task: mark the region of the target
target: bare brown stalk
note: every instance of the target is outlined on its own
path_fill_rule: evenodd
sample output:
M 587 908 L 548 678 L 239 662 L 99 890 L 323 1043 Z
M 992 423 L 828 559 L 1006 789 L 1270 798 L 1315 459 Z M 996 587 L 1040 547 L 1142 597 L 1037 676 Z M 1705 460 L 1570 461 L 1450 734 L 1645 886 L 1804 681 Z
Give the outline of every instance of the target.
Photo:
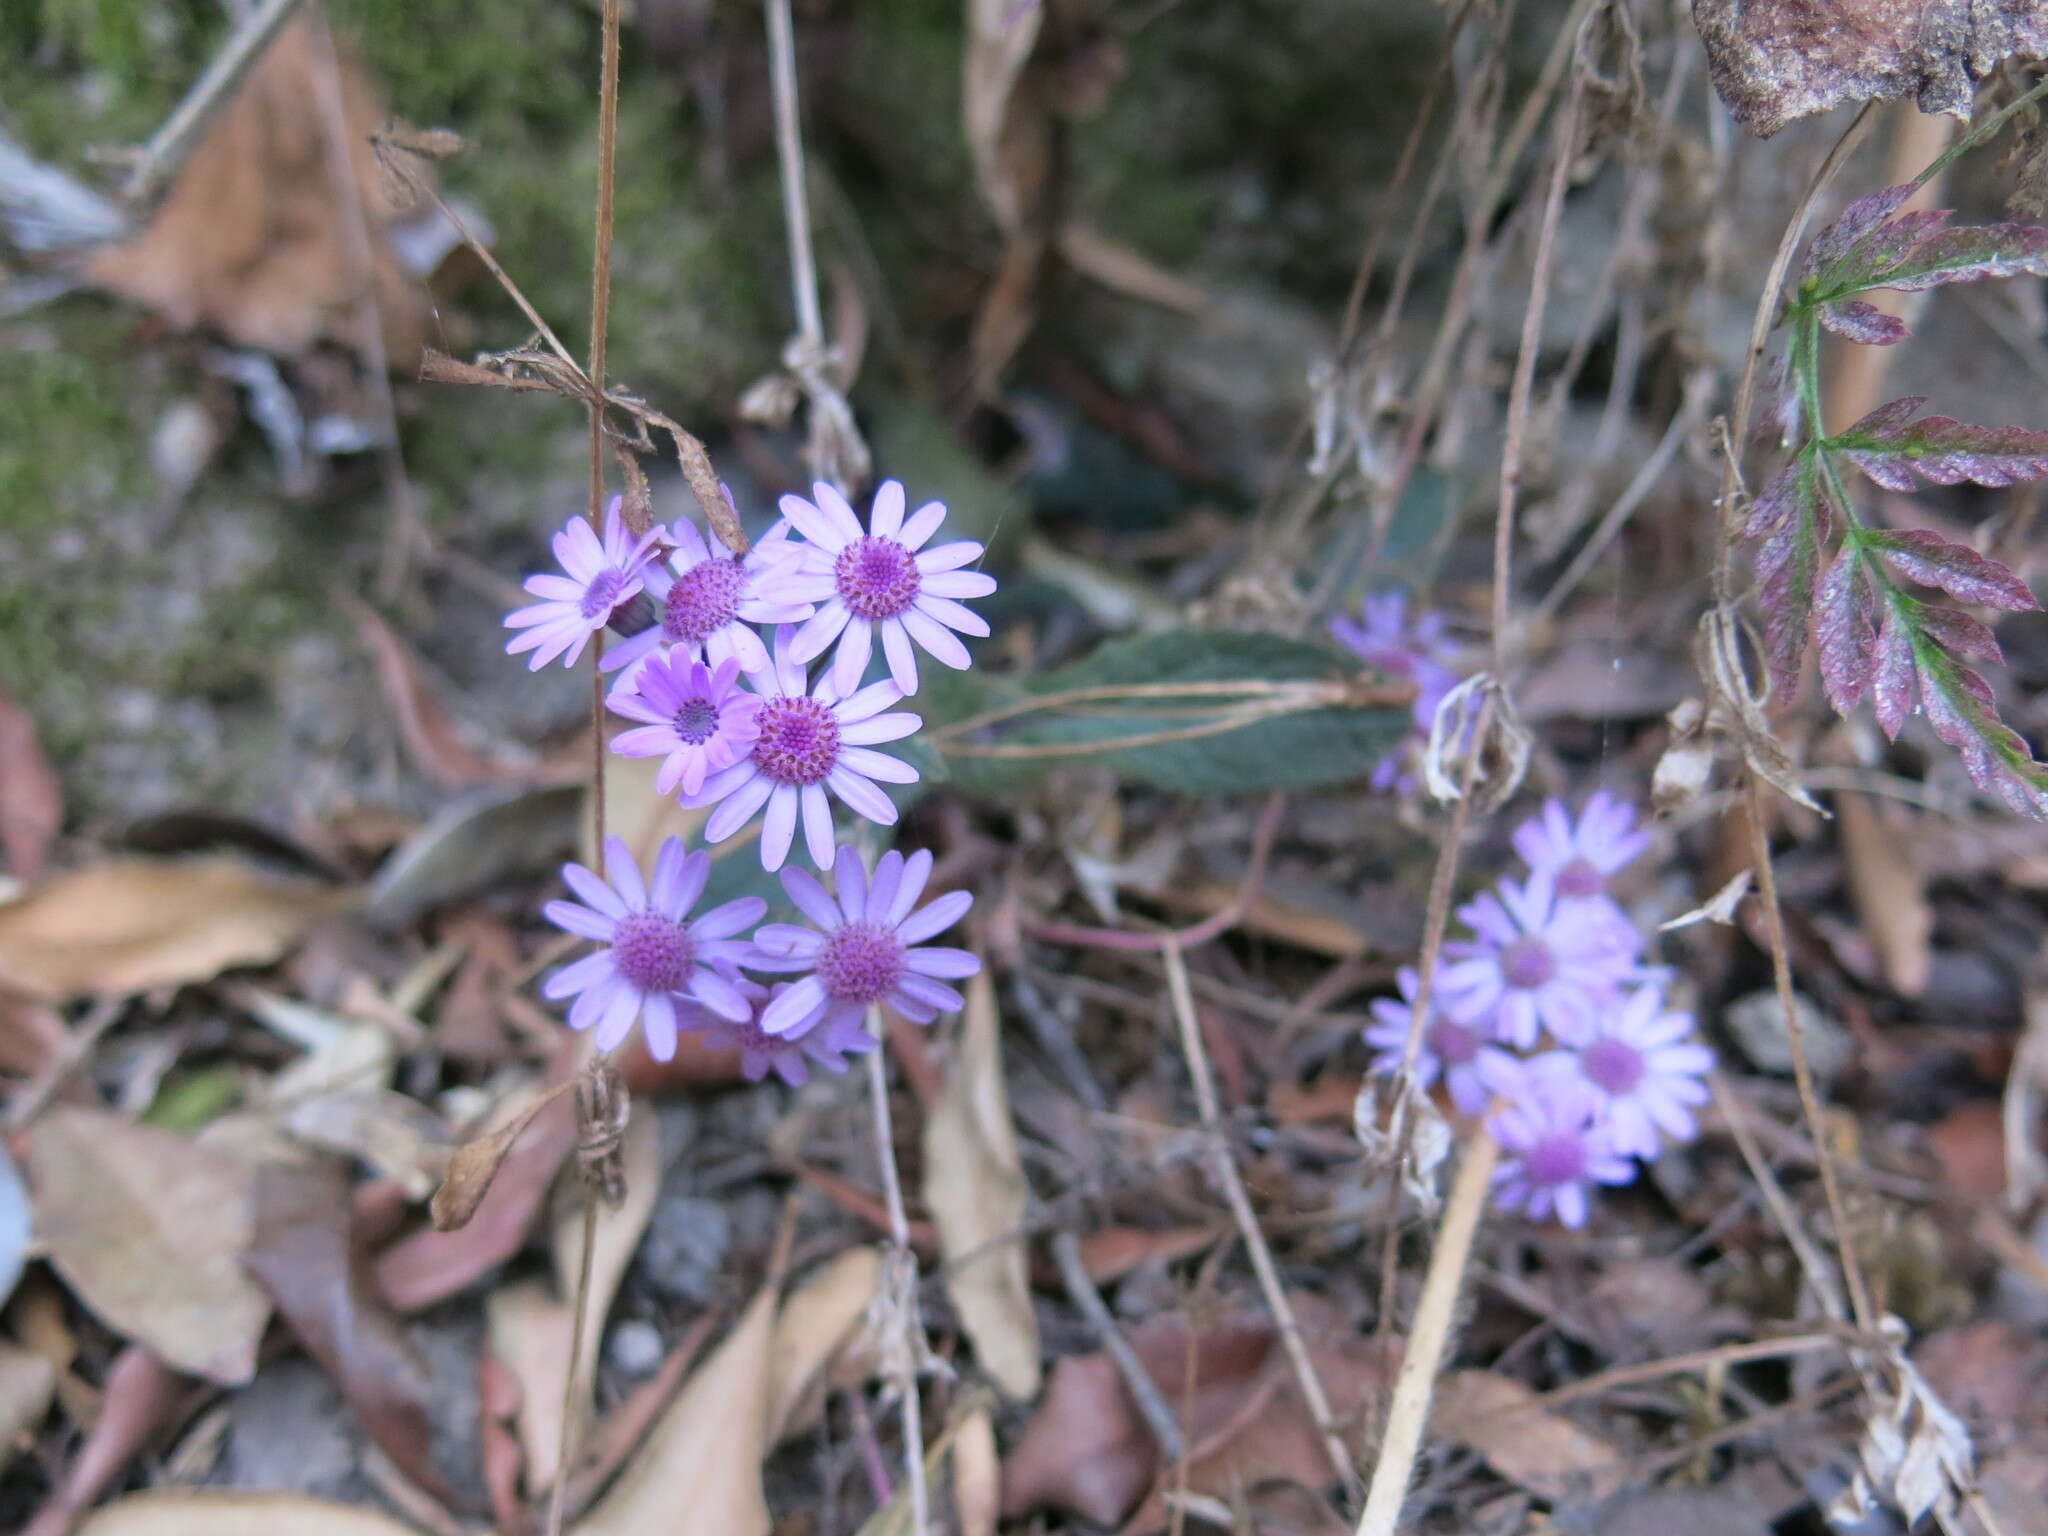
M 1758 1144 L 1747 1110 L 1717 1072 L 1708 1078 L 1715 1102 L 1772 1216 L 1798 1260 L 1824 1313 L 1837 1324 L 1846 1324 L 1848 1316 L 1839 1279 L 1806 1232 L 1800 1217 Z
M 873 1129 L 893 1253 L 881 1281 L 885 1288 L 895 1283 L 891 1276 L 905 1276 L 906 1306 L 892 1308 L 894 1325 L 908 1333 L 916 1327 L 916 1258 L 910 1242 L 910 1230 L 894 1148 L 893 1125 L 884 1060 L 886 1039 L 878 1005 L 869 1009 L 867 1028 L 878 1044 L 867 1056 L 868 1089 L 873 1113 Z M 891 1351 L 906 1361 L 897 1385 L 901 1394 L 901 1419 L 905 1443 L 905 1474 L 909 1495 L 912 1536 L 927 1536 L 930 1518 L 923 1430 L 912 1340 L 906 1337 Z
M 1530 291 L 1507 408 L 1500 468 L 1495 534 L 1491 617 L 1494 672 L 1505 683 L 1515 651 L 1510 615 L 1512 541 L 1521 480 L 1523 440 L 1526 432 L 1563 199 L 1576 148 L 1584 90 L 1584 74 L 1574 69 L 1565 102 L 1555 121 L 1551 176 L 1538 230 L 1530 278 Z
M 1498 1154 L 1497 1143 L 1483 1127 L 1467 1140 L 1455 1182 L 1445 1205 L 1397 1377 L 1357 1536 L 1394 1536 L 1425 1431 L 1433 1386 L 1447 1345 L 1470 1253 Z
M 1308 1353 L 1305 1341 L 1226 1138 L 1181 948 L 1169 939 L 1162 951 L 1171 1005 L 1196 1096 L 1201 1121 L 1209 1142 L 1215 1176 L 1224 1193 L 1268 1307 L 1272 1313 L 1298 1387 L 1314 1421 L 1336 1477 L 1351 1497 L 1357 1494 L 1360 1480 L 1351 1455 L 1337 1430 L 1327 1396 Z
M 1165 1461 L 1179 1463 L 1185 1455 L 1184 1442 L 1171 1409 L 1122 1332 L 1087 1273 L 1078 1241 L 1071 1232 L 1063 1231 L 1054 1235 L 1051 1248 L 1069 1298 L 1088 1320 L 1116 1368 Z

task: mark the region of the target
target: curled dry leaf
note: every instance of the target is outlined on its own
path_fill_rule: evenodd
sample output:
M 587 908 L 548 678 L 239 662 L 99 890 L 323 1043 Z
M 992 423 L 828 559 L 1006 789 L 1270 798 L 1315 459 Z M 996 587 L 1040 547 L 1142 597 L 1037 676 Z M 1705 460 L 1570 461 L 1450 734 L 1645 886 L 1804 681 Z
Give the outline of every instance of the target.
M 354 1237 L 347 1180 L 339 1163 L 316 1169 L 268 1167 L 258 1175 L 256 1227 L 244 1261 L 303 1346 L 332 1378 L 372 1439 L 414 1484 L 445 1504 L 455 1500 L 452 1490 L 430 1461 L 429 1374 L 396 1315 L 379 1295 L 366 1255 Z
M 241 1490 L 164 1488 L 129 1495 L 95 1512 L 77 1531 L 77 1536 L 418 1536 L 411 1528 L 376 1512 L 297 1494 Z
M 817 1415 L 824 1389 L 838 1365 L 856 1346 L 883 1270 L 880 1249 L 862 1245 L 835 1256 L 788 1296 L 777 1315 L 771 1347 L 771 1385 L 764 1441 L 771 1446 L 806 1427 Z
M 1478 1452 L 1498 1474 L 1550 1503 L 1590 1503 L 1615 1492 L 1628 1471 L 1620 1450 L 1556 1412 L 1544 1409 L 1535 1391 L 1514 1378 L 1490 1371 L 1468 1370 L 1451 1372 L 1437 1384 L 1430 1420 L 1434 1433 Z
M 999 1026 L 992 980 L 985 967 L 969 986 L 957 1060 L 946 1090 L 926 1123 L 924 1139 L 925 1191 L 946 1260 L 945 1287 L 984 1368 L 1009 1398 L 1029 1401 L 1040 1382 L 1038 1331 L 1029 1289 L 1023 1223 L 1029 1192 L 1021 1170 L 1002 1069 Z
M 27 883 L 41 878 L 49 847 L 62 821 L 62 796 L 56 777 L 41 748 L 32 717 L 4 694 L 0 694 L 0 854 L 10 875 Z
M 238 1262 L 253 1236 L 253 1168 L 242 1160 L 168 1132 L 141 1127 L 100 1111 L 61 1105 L 42 1118 L 30 1134 L 27 1161 L 41 1236 L 61 1277 L 115 1331 L 146 1345 L 171 1367 L 224 1384 L 246 1383 L 254 1374 L 257 1349 L 271 1306 Z
M 449 1232 L 466 1226 L 474 1216 L 515 1143 L 543 1110 L 574 1087 L 573 1080 L 555 1086 L 505 1118 L 496 1128 L 459 1146 L 452 1156 L 441 1186 L 434 1193 L 430 1208 L 435 1229 Z
M 2030 0 L 1694 0 L 1693 9 L 1717 91 L 1739 122 L 1765 138 L 1795 120 L 1845 103 L 1914 96 L 1922 110 L 1968 117 L 1975 85 L 2006 57 L 2037 58 L 2048 52 L 2048 20 Z
M 719 1349 L 700 1368 L 650 1432 L 639 1453 L 607 1495 L 574 1529 L 574 1536 L 642 1536 L 653 1530 L 668 1536 L 765 1536 L 772 1524 L 761 1486 L 760 1465 L 767 1448 L 764 1433 L 768 1409 L 776 1299 L 773 1285 L 763 1287 Z
M 88 996 L 117 997 L 209 979 L 230 967 L 268 965 L 289 950 L 313 924 L 354 904 L 353 892 L 319 882 L 268 875 L 242 859 L 224 856 L 175 859 L 122 858 L 55 877 L 0 910 L 0 982 L 40 1000 L 59 1001 Z
M 1672 931 L 1707 921 L 1730 927 L 1734 924 L 1736 911 L 1749 892 L 1754 876 L 1753 868 L 1744 867 L 1703 904 L 1659 925 L 1659 931 Z

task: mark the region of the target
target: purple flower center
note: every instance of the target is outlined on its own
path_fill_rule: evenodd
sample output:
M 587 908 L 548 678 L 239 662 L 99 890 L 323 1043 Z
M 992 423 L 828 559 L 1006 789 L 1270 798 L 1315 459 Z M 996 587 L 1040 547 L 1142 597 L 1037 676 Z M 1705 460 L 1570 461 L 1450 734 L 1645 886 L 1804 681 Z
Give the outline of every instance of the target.
M 689 981 L 694 965 L 695 944 L 685 925 L 657 912 L 641 910 L 618 921 L 612 943 L 613 962 L 619 974 L 630 984 L 645 993 L 677 992 Z
M 876 1002 L 893 990 L 904 973 L 904 951 L 893 929 L 869 923 L 849 923 L 836 930 L 826 941 L 816 972 L 832 999 L 866 1004 Z
M 1581 1066 L 1587 1078 L 1611 1096 L 1623 1096 L 1634 1090 L 1646 1073 L 1646 1063 L 1641 1052 L 1625 1041 L 1609 1037 L 1598 1040 L 1580 1055 Z
M 777 784 L 805 786 L 821 782 L 839 761 L 840 733 L 837 719 L 831 708 L 807 696 L 780 696 L 765 701 L 758 716 L 759 733 L 752 750 L 752 760 L 765 776 Z
M 684 744 L 694 746 L 702 745 L 716 734 L 720 721 L 719 708 L 705 697 L 697 696 L 684 701 L 673 716 L 671 724 L 676 735 Z
M 1557 969 L 1555 958 L 1548 944 L 1540 937 L 1532 935 L 1515 941 L 1503 950 L 1500 961 L 1501 971 L 1508 987 L 1521 990 L 1535 990 L 1551 980 Z
M 667 595 L 662 622 L 664 635 L 671 643 L 697 644 L 735 620 L 749 581 L 738 561 L 727 556 L 704 559 L 674 580 Z
M 1427 1048 L 1447 1067 L 1469 1064 L 1476 1056 L 1483 1041 L 1479 1031 L 1446 1019 L 1440 1019 L 1431 1026 L 1426 1038 Z
M 617 604 L 620 593 L 627 579 L 616 569 L 606 569 L 593 578 L 587 587 L 579 605 L 580 616 L 586 621 L 595 620 L 608 615 Z
M 898 541 L 869 535 L 849 543 L 835 559 L 834 576 L 839 595 L 855 616 L 871 622 L 895 617 L 913 605 L 921 590 L 921 576 L 911 552 Z
M 1605 876 L 1587 859 L 1581 855 L 1562 867 L 1556 876 L 1555 887 L 1557 896 L 1568 898 L 1587 898 L 1605 894 Z
M 1573 1132 L 1551 1132 L 1536 1139 L 1523 1154 L 1522 1162 L 1526 1175 L 1532 1182 L 1543 1185 L 1561 1185 L 1577 1181 L 1585 1175 L 1588 1160 L 1586 1144 L 1582 1136 Z

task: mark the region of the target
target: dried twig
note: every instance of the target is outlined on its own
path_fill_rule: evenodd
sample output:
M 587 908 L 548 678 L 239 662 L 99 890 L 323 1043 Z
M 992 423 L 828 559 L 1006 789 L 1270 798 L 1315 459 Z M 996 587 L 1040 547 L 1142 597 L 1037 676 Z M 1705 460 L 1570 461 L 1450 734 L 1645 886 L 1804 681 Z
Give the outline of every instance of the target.
M 200 142 L 215 116 L 296 10 L 301 0 L 266 0 L 263 6 L 241 23 L 162 126 L 137 153 L 122 188 L 122 198 L 133 207 L 144 208 L 167 188 Z
M 885 1346 L 885 1357 L 897 1358 L 905 1450 L 905 1473 L 909 1492 L 912 1536 L 925 1536 L 929 1529 L 929 1503 L 920 1402 L 915 1369 L 915 1350 L 922 1341 L 909 1337 L 918 1326 L 915 1305 L 916 1258 L 910 1244 L 910 1229 L 894 1150 L 893 1127 L 884 1062 L 884 1033 L 878 1006 L 869 1009 L 868 1028 L 878 1044 L 867 1056 L 868 1087 L 873 1113 L 873 1127 L 892 1248 L 891 1263 L 885 1267 L 883 1286 L 892 1285 L 891 1275 L 902 1277 L 905 1306 L 889 1305 L 890 1323 L 904 1334 L 893 1347 Z
M 1064 1230 L 1053 1237 L 1052 1250 L 1068 1296 L 1088 1320 L 1119 1373 L 1165 1461 L 1178 1463 L 1184 1454 L 1184 1442 L 1171 1409 L 1165 1401 L 1088 1276 L 1076 1236 Z
M 1321 1437 L 1334 1472 L 1349 1494 L 1356 1495 L 1360 1481 L 1351 1456 L 1338 1432 L 1327 1395 L 1314 1368 L 1303 1337 L 1225 1135 L 1181 949 L 1170 937 L 1162 950 L 1171 1006 L 1195 1091 L 1201 1122 L 1209 1141 L 1215 1175 L 1229 1205 L 1266 1302 L 1272 1312 L 1297 1383 Z

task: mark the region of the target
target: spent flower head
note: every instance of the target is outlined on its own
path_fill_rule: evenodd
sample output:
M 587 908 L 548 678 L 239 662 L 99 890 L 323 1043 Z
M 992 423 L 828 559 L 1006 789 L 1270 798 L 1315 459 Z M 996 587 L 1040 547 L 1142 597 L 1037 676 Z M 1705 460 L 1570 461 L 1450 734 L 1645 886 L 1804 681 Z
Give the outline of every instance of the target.
M 804 668 L 789 655 L 790 630 L 778 629 L 771 669 L 750 679 L 761 698 L 756 735 L 745 757 L 709 777 L 698 792 L 682 797 L 686 806 L 718 805 L 703 828 L 707 842 L 722 842 L 763 811 L 760 849 L 763 868 L 773 871 L 785 863 L 800 819 L 809 856 L 822 869 L 832 860 L 834 833 L 828 792 L 870 821 L 893 826 L 898 811 L 877 783 L 916 783 L 919 772 L 901 760 L 873 750 L 871 746 L 908 737 L 922 725 L 918 715 L 890 710 L 902 697 L 893 682 L 878 682 L 842 699 L 829 675 L 807 683 Z
M 755 935 L 755 954 L 746 962 L 752 969 L 803 974 L 762 1013 L 761 1024 L 772 1035 L 790 1035 L 860 1022 L 870 1005 L 884 1003 L 915 1024 L 929 1023 L 940 1013 L 964 1008 L 963 996 L 946 982 L 976 975 L 980 960 L 967 950 L 929 945 L 925 942 L 959 922 L 973 903 L 970 892 L 950 891 L 917 909 L 934 861 L 926 849 L 907 856 L 891 849 L 876 861 L 871 879 L 860 853 L 851 847 L 840 847 L 834 865 L 836 897 L 806 871 L 790 870 L 781 875 L 785 893 L 815 928 L 783 924 L 765 924 Z
M 553 538 L 553 549 L 562 573 L 533 575 L 524 582 L 525 590 L 543 601 L 513 611 L 503 620 L 506 627 L 524 631 L 506 644 L 508 655 L 531 651 L 530 670 L 536 671 L 560 656 L 565 666 L 573 666 L 592 635 L 605 627 L 614 608 L 640 593 L 663 531 L 658 527 L 635 539 L 622 523 L 620 498 L 614 497 L 606 513 L 602 540 L 584 517 L 572 517 Z
M 699 793 L 709 775 L 723 771 L 744 757 L 758 738 L 762 700 L 737 685 L 738 660 L 730 655 L 713 669 L 675 648 L 649 658 L 612 692 L 606 704 L 612 712 L 642 723 L 613 737 L 610 748 L 626 757 L 666 757 L 655 781 L 655 792 L 665 795 L 679 788 L 685 797 Z
M 931 501 L 905 519 L 906 497 L 902 483 L 889 479 L 877 488 L 865 530 L 847 500 L 829 484 L 816 483 L 811 500 L 788 494 L 779 503 L 786 519 L 808 542 L 758 586 L 762 599 L 788 603 L 819 603 L 818 611 L 797 632 L 792 655 L 806 664 L 838 643 L 829 675 L 840 694 L 852 693 L 866 672 L 878 637 L 893 681 L 905 697 L 918 690 L 917 648 L 953 669 L 967 669 L 971 658 L 955 632 L 985 638 L 989 624 L 958 600 L 989 595 L 997 585 L 990 576 L 963 568 L 983 555 L 982 543 L 964 539 L 925 549 L 946 518 L 945 504 Z
M 576 1030 L 595 1028 L 597 1048 L 608 1051 L 624 1041 L 637 1020 L 644 1023 L 649 1049 L 657 1060 L 670 1060 L 675 1052 L 680 1009 L 693 1003 L 736 1022 L 751 1017 L 750 1005 L 728 974 L 749 952 L 749 944 L 734 937 L 765 915 L 766 903 L 758 897 L 739 898 L 690 918 L 709 878 L 710 857 L 702 852 L 686 855 L 678 838 L 664 840 L 647 881 L 623 839 L 610 835 L 603 844 L 604 878 L 577 862 L 564 865 L 563 878 L 580 901 L 551 900 L 543 910 L 548 920 L 571 933 L 597 942 L 604 947 L 555 971 L 543 988 L 552 1001 L 575 996 L 567 1021 Z
M 685 522 L 676 524 L 669 535 L 675 546 L 664 568 L 656 563 L 645 575 L 646 590 L 659 604 L 659 618 L 648 628 L 608 648 L 600 665 L 606 672 L 628 667 L 668 648 L 715 666 L 731 658 L 748 674 L 769 667 L 769 654 L 751 625 L 798 622 L 812 617 L 812 603 L 769 600 L 760 595 L 760 587 L 799 548 L 789 540 L 787 524 L 779 523 L 742 558 L 713 546 L 695 526 Z

